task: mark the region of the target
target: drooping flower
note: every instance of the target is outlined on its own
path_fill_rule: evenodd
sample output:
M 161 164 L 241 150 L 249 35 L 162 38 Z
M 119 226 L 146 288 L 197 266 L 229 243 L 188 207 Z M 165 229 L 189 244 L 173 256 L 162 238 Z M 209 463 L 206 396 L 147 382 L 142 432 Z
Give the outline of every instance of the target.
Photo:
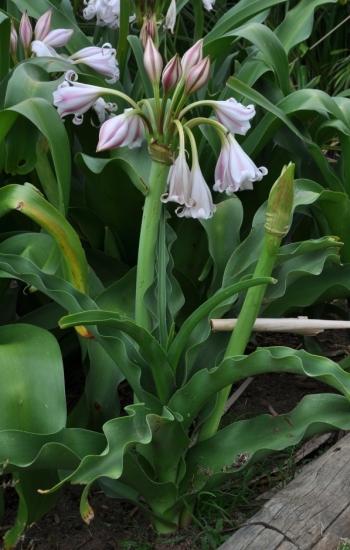
M 83 15 L 86 20 L 90 20 L 96 17 L 96 22 L 98 26 L 106 26 L 111 28 L 115 28 L 119 27 L 120 17 L 120 0 L 84 0 L 85 8 L 83 11 Z
M 214 190 L 231 194 L 240 190 L 249 190 L 253 189 L 253 182 L 260 181 L 268 172 L 265 167 L 257 167 L 247 154 L 244 151 L 233 136 L 229 135 L 225 140 L 218 159 L 215 171 L 215 179 Z
M 212 10 L 215 3 L 215 0 L 202 0 L 204 8 L 208 11 L 210 11 Z
M 144 62 L 144 66 L 149 78 L 152 83 L 156 84 L 159 82 L 162 72 L 163 66 L 163 62 L 162 57 L 153 42 L 152 38 L 148 37 L 145 49 L 143 58 Z
M 72 71 L 68 71 L 65 76 L 65 81 L 61 84 L 53 94 L 53 103 L 57 108 L 58 114 L 62 117 L 69 115 L 74 115 L 73 122 L 80 125 L 83 119 L 83 114 L 87 112 L 96 102 L 103 91 L 100 87 L 77 82 L 77 75 Z
M 192 167 L 190 181 L 190 186 L 191 190 L 190 195 L 190 206 L 185 206 L 182 208 L 178 208 L 176 212 L 179 217 L 193 218 L 198 219 L 208 219 L 212 217 L 216 209 L 212 199 L 211 193 L 202 173 L 198 163 L 194 163 Z
M 192 66 L 191 71 L 186 74 L 185 81 L 185 89 L 188 94 L 193 93 L 199 89 L 206 84 L 209 78 L 210 72 L 210 60 L 208 56 L 199 61 L 193 68 Z
M 35 26 L 34 32 L 35 40 L 41 41 L 44 40 L 50 31 L 51 26 L 52 14 L 52 10 L 47 10 L 44 14 L 39 17 Z
M 184 205 L 187 207 L 191 207 L 192 203 L 190 196 L 191 190 L 191 176 L 189 167 L 186 158 L 185 150 L 180 151 L 174 163 L 170 168 L 167 181 L 168 187 L 168 191 L 162 197 L 162 202 L 166 203 L 169 202 L 175 202 L 180 205 Z
M 28 50 L 30 46 L 32 39 L 33 32 L 31 23 L 27 13 L 27 11 L 25 11 L 22 15 L 20 22 L 19 31 L 19 35 L 23 46 L 25 50 Z
M 164 25 L 164 28 L 170 30 L 171 33 L 174 33 L 174 27 L 175 29 L 177 11 L 176 8 L 176 0 L 171 0 L 168 10 L 166 14 Z
M 182 69 L 180 59 L 178 55 L 175 55 L 167 64 L 164 69 L 162 75 L 162 83 L 164 92 L 167 93 L 174 89 L 180 80 L 182 75 Z
M 256 115 L 254 105 L 245 106 L 237 101 L 233 98 L 230 98 L 225 101 L 214 101 L 212 105 L 215 111 L 217 119 L 232 133 L 235 134 L 245 135 L 251 126 L 249 121 Z
M 92 46 L 86 47 L 71 55 L 69 59 L 75 64 L 82 64 L 86 65 L 104 76 L 108 78 L 107 82 L 113 84 L 119 79 L 119 69 L 116 57 L 116 50 L 108 43 L 100 47 Z
M 141 118 L 135 111 L 134 109 L 126 109 L 122 114 L 111 117 L 107 121 L 103 123 L 100 129 L 99 139 L 96 150 L 99 152 L 105 150 L 128 146 L 131 149 L 138 147 L 141 145 L 144 138 L 144 126 Z
M 181 62 L 182 68 L 184 75 L 187 75 L 195 65 L 196 65 L 202 60 L 203 56 L 203 40 L 201 39 L 194 44 L 190 49 L 188 49 L 182 57 Z

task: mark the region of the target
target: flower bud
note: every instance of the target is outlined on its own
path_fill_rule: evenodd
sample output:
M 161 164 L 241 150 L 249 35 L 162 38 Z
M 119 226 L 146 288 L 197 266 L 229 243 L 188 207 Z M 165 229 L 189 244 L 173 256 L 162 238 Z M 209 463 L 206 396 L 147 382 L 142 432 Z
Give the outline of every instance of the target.
M 11 25 L 10 40 L 10 52 L 13 57 L 15 57 L 17 52 L 18 39 L 18 35 L 15 27 L 12 21 Z
M 47 10 L 37 21 L 36 26 L 35 24 L 34 35 L 36 40 L 42 41 L 48 34 L 50 32 L 52 15 L 52 10 Z
M 32 39 L 33 32 L 31 23 L 27 13 L 27 11 L 25 11 L 22 15 L 19 28 L 19 33 L 22 44 L 25 50 L 28 51 L 29 48 L 31 43 Z
M 203 40 L 201 39 L 194 44 L 191 48 L 186 51 L 181 60 L 182 70 L 185 75 L 189 74 L 190 70 L 196 66 L 203 58 Z
M 161 56 L 159 52 L 155 46 L 152 39 L 149 37 L 147 41 L 144 53 L 144 66 L 147 73 L 153 85 L 159 83 L 163 67 L 163 61 Z
M 127 109 L 121 114 L 110 118 L 105 122 L 102 125 L 100 129 L 99 140 L 96 150 L 99 152 L 105 150 L 128 146 L 131 149 L 138 147 L 141 145 L 144 138 L 144 128 L 142 120 L 133 109 Z
M 292 162 L 283 168 L 281 174 L 272 187 L 269 195 L 266 213 L 266 218 L 265 229 L 267 233 L 281 237 L 285 236 L 288 232 L 290 225 L 292 216 L 294 192 L 294 170 L 295 166 Z
M 171 33 L 174 33 L 174 29 L 176 22 L 176 17 L 177 13 L 176 6 L 176 0 L 171 0 L 171 2 L 166 15 L 164 25 L 165 29 L 169 29 Z
M 157 29 L 156 20 L 154 14 L 150 17 L 144 18 L 144 20 L 140 33 L 140 39 L 143 46 L 143 48 L 145 48 L 149 37 L 153 40 L 153 43 L 155 41 L 157 34 Z
M 169 61 L 164 69 L 162 76 L 162 82 L 163 88 L 165 93 L 168 93 L 174 89 L 180 80 L 182 75 L 182 69 L 180 59 L 177 54 Z
M 186 79 L 185 85 L 185 89 L 187 93 L 192 93 L 196 91 L 206 84 L 208 80 L 210 72 L 210 61 L 209 57 L 206 57 L 191 69 L 190 73 L 187 74 Z
M 43 40 L 45 44 L 54 48 L 61 47 L 65 46 L 68 42 L 73 34 L 74 31 L 71 29 L 66 29 L 55 29 L 49 32 L 46 36 L 44 40 Z

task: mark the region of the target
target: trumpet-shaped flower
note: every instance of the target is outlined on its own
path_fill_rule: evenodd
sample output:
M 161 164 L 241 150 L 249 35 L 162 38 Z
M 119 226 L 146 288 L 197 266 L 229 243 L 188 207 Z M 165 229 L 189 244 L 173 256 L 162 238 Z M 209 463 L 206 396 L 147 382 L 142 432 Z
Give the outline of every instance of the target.
M 84 0 L 85 8 L 83 11 L 83 15 L 86 20 L 90 20 L 96 17 L 96 22 L 98 26 L 106 26 L 111 28 L 115 28 L 119 27 L 120 15 L 120 0 Z
M 215 179 L 214 190 L 231 194 L 239 190 L 249 190 L 253 189 L 252 182 L 261 181 L 263 177 L 267 174 L 267 170 L 264 166 L 258 168 L 250 158 L 244 151 L 231 134 L 225 141 L 219 156 L 215 171 Z
M 251 126 L 249 121 L 255 116 L 255 109 L 253 105 L 244 106 L 233 98 L 230 98 L 225 101 L 214 101 L 213 105 L 217 118 L 231 133 L 236 134 L 245 135 Z
M 165 19 L 164 26 L 166 29 L 170 30 L 171 33 L 174 33 L 174 27 L 175 29 L 177 11 L 176 8 L 176 0 L 171 0 Z
M 86 47 L 73 54 L 69 59 L 75 64 L 82 64 L 86 65 L 104 76 L 108 78 L 107 83 L 115 83 L 119 77 L 119 68 L 116 59 L 116 50 L 109 44 L 105 44 L 101 47 L 94 46 Z
M 144 128 L 142 120 L 138 114 L 132 109 L 126 109 L 124 113 L 112 117 L 101 125 L 98 144 L 96 150 L 99 152 L 105 150 L 128 146 L 131 149 L 138 147 L 141 145 L 144 138 Z
M 178 208 L 176 212 L 179 217 L 193 218 L 198 219 L 208 219 L 212 217 L 216 208 L 213 203 L 211 194 L 208 186 L 204 178 L 198 163 L 194 163 L 192 167 L 190 179 L 190 187 L 191 189 L 189 202 L 191 204 L 182 208 Z
M 193 68 L 203 59 L 203 40 L 201 39 L 194 44 L 190 49 L 188 49 L 182 57 L 181 62 L 183 73 L 184 75 L 188 75 Z
M 81 124 L 83 118 L 83 114 L 89 110 L 95 104 L 99 97 L 103 92 L 102 88 L 95 86 L 77 82 L 77 76 L 73 71 L 69 71 L 65 76 L 65 80 L 53 94 L 53 103 L 57 108 L 58 114 L 62 117 L 69 115 L 74 115 L 73 122 L 76 124 Z
M 50 31 L 51 25 L 52 16 L 52 12 L 51 10 L 47 10 L 44 14 L 39 17 L 35 26 L 34 32 L 35 40 L 41 41 L 44 40 Z
M 166 203 L 169 202 L 175 202 L 181 205 L 185 205 L 187 207 L 191 207 L 192 201 L 190 197 L 191 187 L 191 176 L 189 167 L 187 163 L 185 151 L 183 149 L 179 154 L 170 169 L 167 181 L 169 191 L 162 196 L 162 202 Z

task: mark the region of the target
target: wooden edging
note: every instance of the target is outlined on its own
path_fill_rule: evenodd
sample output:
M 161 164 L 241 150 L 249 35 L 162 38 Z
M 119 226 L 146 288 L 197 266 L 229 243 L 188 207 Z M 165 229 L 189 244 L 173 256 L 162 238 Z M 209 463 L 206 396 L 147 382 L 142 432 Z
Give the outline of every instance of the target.
M 345 540 L 350 540 L 350 434 L 348 434 L 321 456 L 303 468 L 296 478 L 264 505 L 265 506 L 217 550 L 340 550 Z

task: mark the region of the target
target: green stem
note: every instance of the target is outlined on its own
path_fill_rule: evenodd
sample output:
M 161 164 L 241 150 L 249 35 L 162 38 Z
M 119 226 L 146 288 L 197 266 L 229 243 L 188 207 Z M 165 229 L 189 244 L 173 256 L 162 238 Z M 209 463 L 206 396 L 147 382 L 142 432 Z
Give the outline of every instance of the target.
M 254 323 L 259 313 L 267 285 L 261 285 L 249 289 L 245 299 L 234 330 L 232 334 L 225 354 L 225 358 L 243 354 L 248 343 L 253 329 Z M 253 278 L 270 277 L 272 273 L 276 260 L 282 237 L 266 232 L 262 251 L 260 256 L 254 273 Z M 230 393 L 232 385 L 230 385 L 219 392 L 214 410 L 200 432 L 199 436 L 199 440 L 207 439 L 215 434 L 219 428 L 220 422 L 225 410 L 225 405 Z
M 154 281 L 156 248 L 162 208 L 161 197 L 165 191 L 167 174 L 168 174 L 169 166 L 153 160 L 151 170 L 149 184 L 149 190 L 145 200 L 140 236 L 137 268 L 136 287 L 135 319 L 138 324 L 147 330 L 151 330 L 151 322 L 148 310 L 145 301 L 145 294 Z

